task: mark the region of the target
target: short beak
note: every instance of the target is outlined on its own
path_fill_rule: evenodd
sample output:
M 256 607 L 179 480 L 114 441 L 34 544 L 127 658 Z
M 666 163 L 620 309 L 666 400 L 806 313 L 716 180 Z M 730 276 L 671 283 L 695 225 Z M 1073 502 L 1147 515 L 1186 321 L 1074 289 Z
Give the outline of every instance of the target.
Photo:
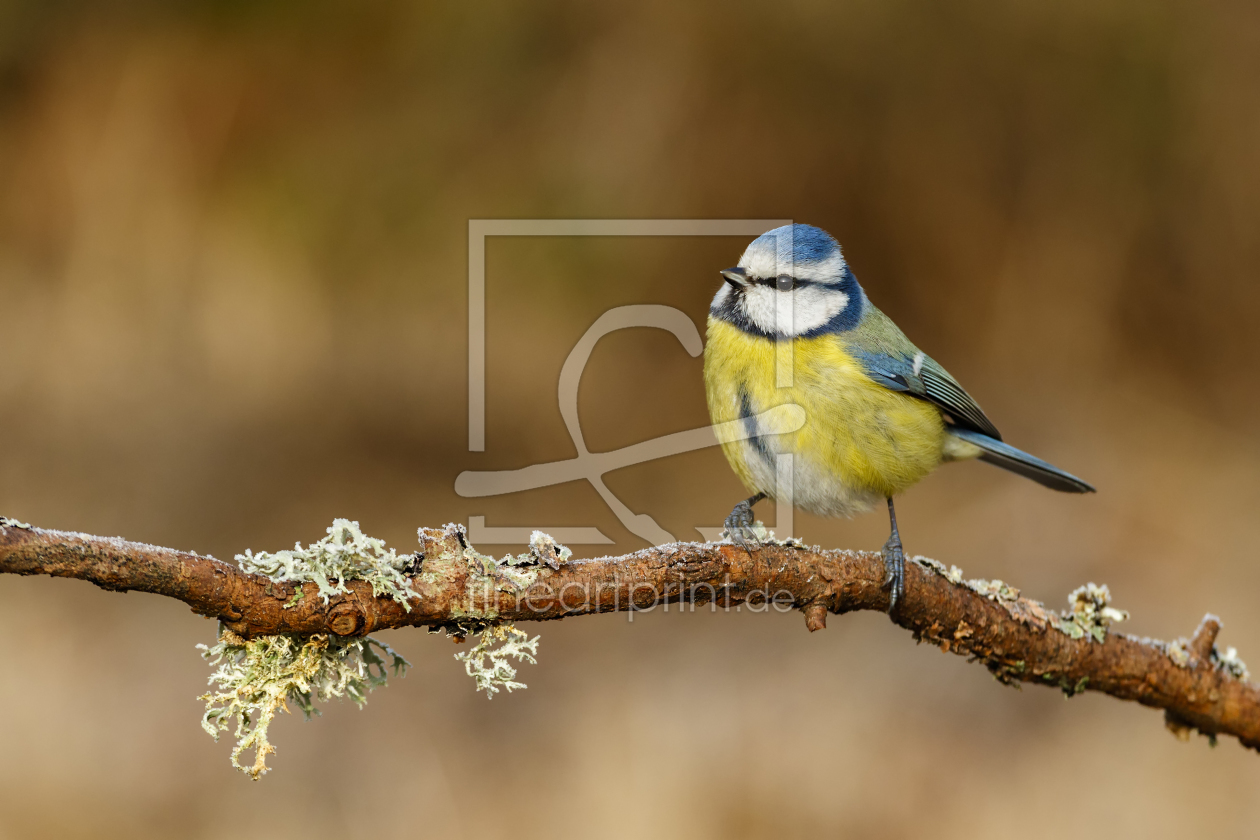
M 747 288 L 750 284 L 747 278 L 745 269 L 738 267 L 721 270 L 720 273 L 729 284 L 738 289 Z

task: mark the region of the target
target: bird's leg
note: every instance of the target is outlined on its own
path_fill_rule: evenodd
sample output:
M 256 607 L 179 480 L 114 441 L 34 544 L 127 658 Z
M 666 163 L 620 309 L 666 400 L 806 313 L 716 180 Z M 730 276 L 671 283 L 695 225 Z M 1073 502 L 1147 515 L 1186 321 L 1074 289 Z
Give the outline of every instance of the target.
M 752 528 L 754 521 L 752 510 L 752 506 L 763 499 L 767 498 L 767 494 L 760 492 L 737 504 L 724 522 L 724 531 L 733 543 L 749 551 L 750 543 L 755 547 L 759 546 L 759 541 Z
M 888 497 L 888 505 L 891 527 L 891 535 L 882 550 L 886 571 L 884 587 L 891 589 L 888 613 L 892 614 L 900 600 L 905 596 L 905 558 L 897 524 L 893 499 Z

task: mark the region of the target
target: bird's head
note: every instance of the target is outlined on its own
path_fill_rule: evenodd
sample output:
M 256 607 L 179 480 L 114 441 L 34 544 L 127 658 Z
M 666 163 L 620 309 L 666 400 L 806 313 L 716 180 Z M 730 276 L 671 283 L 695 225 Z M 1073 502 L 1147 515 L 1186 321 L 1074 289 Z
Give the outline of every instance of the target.
M 846 263 L 836 240 L 820 228 L 802 224 L 791 224 L 774 229 L 756 238 L 746 249 L 737 266 L 720 272 L 725 280 L 711 304 L 710 314 L 753 333 L 774 337 L 803 337 L 851 329 L 860 320 L 865 304 L 864 293 Z

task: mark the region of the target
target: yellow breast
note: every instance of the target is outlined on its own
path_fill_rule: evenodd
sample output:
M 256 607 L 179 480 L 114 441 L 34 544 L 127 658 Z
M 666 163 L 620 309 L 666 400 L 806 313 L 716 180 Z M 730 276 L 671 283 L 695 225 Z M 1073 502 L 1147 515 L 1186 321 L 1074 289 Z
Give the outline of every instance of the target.
M 944 421 L 938 409 L 926 401 L 886 389 L 872 381 L 846 349 L 842 336 L 830 335 L 791 341 L 790 384 L 776 388 L 776 342 L 750 335 L 726 322 L 710 318 L 705 356 L 706 393 L 713 422 L 722 423 L 754 415 L 780 404 L 797 404 L 806 411 L 806 424 L 796 432 L 782 433 L 759 427 L 756 440 L 722 440 L 723 452 L 742 481 L 753 490 L 772 495 L 773 455 L 791 452 L 796 456 L 794 501 L 799 507 L 826 515 L 849 514 L 868 507 L 872 501 L 899 494 L 941 464 L 946 435 Z

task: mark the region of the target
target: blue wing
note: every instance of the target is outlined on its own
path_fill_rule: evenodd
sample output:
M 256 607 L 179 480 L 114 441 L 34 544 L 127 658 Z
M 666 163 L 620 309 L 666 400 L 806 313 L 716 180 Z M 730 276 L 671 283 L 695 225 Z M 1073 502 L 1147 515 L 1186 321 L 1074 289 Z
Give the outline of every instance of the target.
M 885 352 L 864 350 L 850 345 L 847 350 L 862 366 L 871 379 L 890 390 L 904 392 L 935 404 L 950 417 L 957 426 L 975 431 L 1000 441 L 1000 433 L 973 398 L 961 387 L 945 369 L 925 354 L 917 353 L 909 356 Z

